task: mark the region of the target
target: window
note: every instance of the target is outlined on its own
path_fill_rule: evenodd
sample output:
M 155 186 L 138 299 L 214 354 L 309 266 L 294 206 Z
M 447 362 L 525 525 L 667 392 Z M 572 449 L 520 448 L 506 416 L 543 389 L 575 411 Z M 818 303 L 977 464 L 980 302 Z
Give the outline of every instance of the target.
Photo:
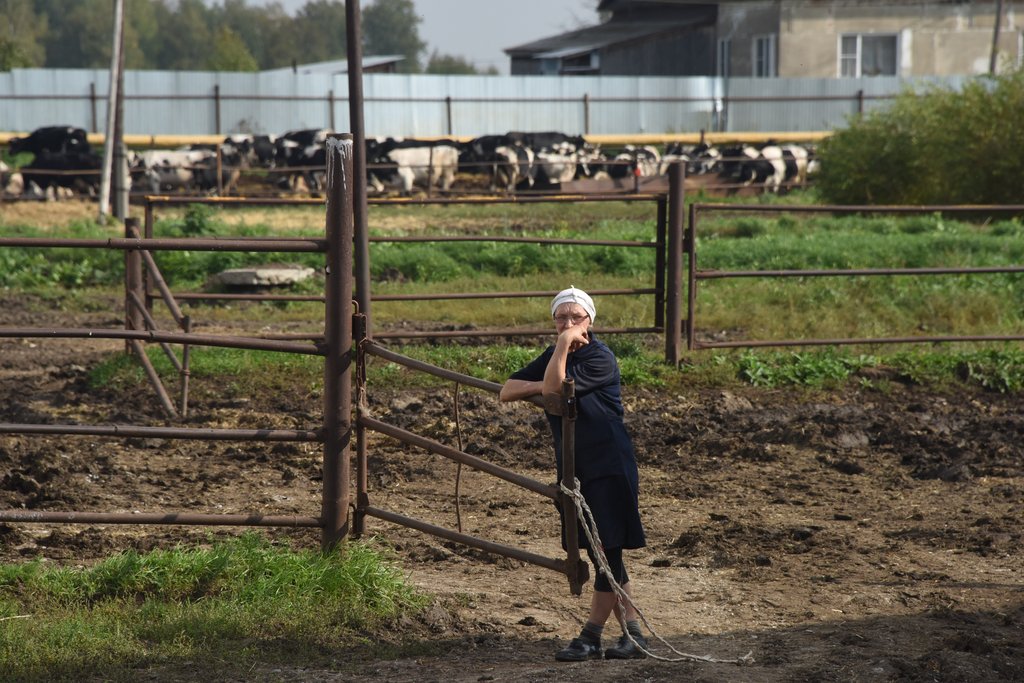
M 561 74 L 598 74 L 599 56 L 596 52 L 588 52 L 579 55 L 563 57 L 561 61 Z
M 731 46 L 731 41 L 728 39 L 720 39 L 718 42 L 716 70 L 716 75 L 720 77 L 726 78 L 730 76 Z
M 755 37 L 753 44 L 752 67 L 752 76 L 757 77 L 777 77 L 776 49 L 776 36 L 772 34 Z
M 859 77 L 864 76 L 897 75 L 898 62 L 897 57 L 897 35 L 857 34 L 847 34 L 840 37 L 839 72 L 840 77 Z

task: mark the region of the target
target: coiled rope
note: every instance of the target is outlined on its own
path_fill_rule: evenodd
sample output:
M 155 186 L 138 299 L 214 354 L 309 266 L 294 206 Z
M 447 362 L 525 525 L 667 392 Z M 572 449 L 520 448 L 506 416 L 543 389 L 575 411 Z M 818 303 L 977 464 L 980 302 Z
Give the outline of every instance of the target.
M 622 616 L 623 610 L 618 610 L 617 617 L 624 633 L 637 649 L 653 659 L 670 662 L 695 661 L 714 663 L 749 664 L 753 663 L 752 651 L 741 657 L 734 659 L 721 659 L 706 655 L 696 655 L 679 651 L 655 631 L 642 611 L 618 583 L 615 579 L 605 557 L 594 517 L 580 489 L 580 480 L 575 478 L 573 490 L 560 483 L 560 490 L 572 499 L 576 507 L 579 520 L 598 564 L 598 570 L 607 577 L 620 603 L 629 605 L 634 608 L 643 623 L 653 636 L 671 650 L 678 657 L 669 657 L 657 655 L 640 645 L 626 627 Z

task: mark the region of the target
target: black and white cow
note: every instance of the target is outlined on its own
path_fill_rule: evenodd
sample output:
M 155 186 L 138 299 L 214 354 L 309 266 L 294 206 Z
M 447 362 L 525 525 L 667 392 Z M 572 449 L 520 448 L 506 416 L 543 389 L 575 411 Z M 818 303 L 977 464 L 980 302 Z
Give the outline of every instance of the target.
M 212 166 L 212 189 L 216 189 L 216 152 L 209 149 L 183 149 L 179 150 L 148 150 L 135 156 L 132 166 L 132 174 L 135 179 L 141 181 L 150 192 L 157 194 L 168 191 L 189 192 L 199 190 L 206 191 L 210 190 L 211 170 Z
M 801 186 L 806 185 L 808 176 L 810 159 L 810 154 L 807 148 L 799 145 L 791 144 L 785 144 L 780 146 L 785 164 L 785 177 L 784 182 L 788 184 L 795 184 Z
M 761 186 L 767 191 L 777 192 L 785 178 L 785 165 L 781 148 L 776 145 L 767 145 L 761 149 L 748 145 L 738 145 L 722 148 L 719 175 L 729 183 L 742 187 Z
M 275 139 L 275 159 L 274 166 L 277 183 L 280 187 L 294 191 L 318 192 L 323 189 L 326 175 L 326 140 L 331 133 L 330 129 L 306 129 L 289 131 Z
M 662 155 L 657 148 L 651 145 L 638 146 L 626 145 L 622 151 L 614 157 L 613 162 L 608 165 L 608 173 L 612 178 L 645 177 L 657 175 L 661 172 Z
M 447 140 L 430 141 L 395 138 L 367 139 L 367 159 L 370 186 L 377 192 L 384 192 L 388 187 L 398 189 L 402 195 L 410 195 L 414 186 L 431 187 L 435 185 L 446 193 L 453 185 L 459 165 L 459 151 L 457 143 Z
M 264 134 L 230 134 L 223 140 L 222 147 L 232 150 L 238 154 L 245 168 L 272 168 L 276 161 L 276 144 L 277 136 Z
M 534 162 L 534 151 L 518 143 L 509 134 L 481 136 L 459 144 L 459 172 L 474 175 L 483 175 L 488 178 L 491 191 L 513 192 L 519 183 L 532 184 L 531 170 Z
M 85 130 L 71 126 L 50 126 L 37 129 L 25 137 L 12 138 L 8 143 L 8 153 L 13 156 L 22 153 L 29 153 L 38 156 L 45 152 L 56 154 L 83 153 L 92 151 Z
M 24 193 L 40 196 L 64 196 L 72 194 L 85 194 L 93 197 L 98 193 L 101 179 L 102 156 L 94 152 L 89 144 L 85 129 L 68 126 L 50 126 L 37 129 L 27 136 L 10 140 L 8 150 L 12 156 L 28 153 L 34 158 L 19 168 L 21 188 Z M 17 183 L 18 179 L 11 178 Z
M 670 165 L 683 162 L 687 176 L 709 174 L 718 172 L 721 159 L 721 152 L 715 147 L 704 142 L 700 143 L 692 147 L 688 147 L 680 143 L 670 143 L 663 154 L 660 169 L 661 174 L 667 173 Z

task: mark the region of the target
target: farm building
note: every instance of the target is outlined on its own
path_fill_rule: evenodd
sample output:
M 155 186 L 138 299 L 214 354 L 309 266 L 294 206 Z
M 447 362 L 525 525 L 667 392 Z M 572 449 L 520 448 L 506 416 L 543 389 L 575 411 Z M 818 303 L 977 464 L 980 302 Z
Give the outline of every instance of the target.
M 820 78 L 879 76 L 905 77 L 970 75 L 988 72 L 992 64 L 1003 69 L 1024 63 L 1024 33 L 1015 19 L 1024 8 L 1023 2 L 966 2 L 947 0 L 738 0 L 716 3 L 687 0 L 602 0 L 599 6 L 603 23 L 506 49 L 512 75 L 625 75 Z

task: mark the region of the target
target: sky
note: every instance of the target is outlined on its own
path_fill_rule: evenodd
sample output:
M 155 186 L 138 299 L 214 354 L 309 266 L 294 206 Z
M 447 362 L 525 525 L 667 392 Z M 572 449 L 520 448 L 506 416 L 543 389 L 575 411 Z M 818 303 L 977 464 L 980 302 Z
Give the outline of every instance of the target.
M 523 44 L 578 28 L 599 23 L 594 0 L 466 0 L 412 0 L 421 19 L 420 36 L 428 45 L 425 60 L 435 49 L 441 53 L 465 58 L 482 70 L 494 65 L 502 75 L 509 73 L 509 60 L 503 49 Z M 257 5 L 278 1 L 288 13 L 293 13 L 306 4 L 306 0 L 251 0 L 248 4 Z M 362 0 L 362 8 L 372 4 L 370 0 Z

